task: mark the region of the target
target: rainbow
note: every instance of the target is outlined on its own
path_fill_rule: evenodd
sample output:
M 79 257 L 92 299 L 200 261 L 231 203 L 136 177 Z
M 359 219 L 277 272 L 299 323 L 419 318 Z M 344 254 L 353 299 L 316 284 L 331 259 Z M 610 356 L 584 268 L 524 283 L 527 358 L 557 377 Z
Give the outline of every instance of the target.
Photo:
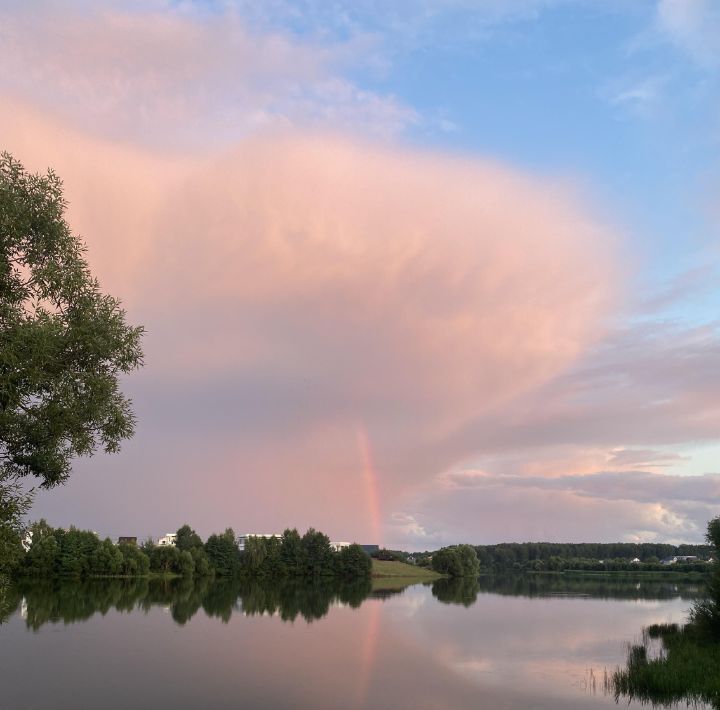
M 357 437 L 362 463 L 363 480 L 366 488 L 368 512 L 373 538 L 372 542 L 382 547 L 382 520 L 380 500 L 379 477 L 374 463 L 374 459 L 367 431 L 365 425 L 360 425 L 357 430 Z

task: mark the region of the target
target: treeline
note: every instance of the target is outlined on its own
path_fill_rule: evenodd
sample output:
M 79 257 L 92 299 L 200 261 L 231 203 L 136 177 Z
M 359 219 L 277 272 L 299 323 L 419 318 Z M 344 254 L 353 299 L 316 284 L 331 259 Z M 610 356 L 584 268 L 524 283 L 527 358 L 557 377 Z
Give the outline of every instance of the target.
M 116 545 L 108 538 L 101 540 L 95 533 L 71 528 L 67 530 L 52 528 L 43 520 L 29 528 L 32 535 L 30 547 L 18 561 L 15 571 L 16 575 L 46 578 L 57 577 L 83 578 L 109 576 L 146 576 L 150 573 L 188 577 L 225 577 L 246 576 L 254 578 L 336 578 L 345 580 L 370 579 L 372 562 L 359 545 L 352 545 L 337 552 L 332 547 L 328 536 L 311 528 L 302 536 L 294 529 L 285 531 L 281 538 L 249 538 L 243 551 L 239 549 L 233 529 L 227 529 L 224 533 L 211 535 L 205 542 L 190 526 L 184 525 L 177 531 L 175 545 L 156 545 L 150 539 L 139 547 L 128 543 Z
M 710 558 L 713 554 L 713 547 L 706 545 L 675 545 L 655 543 L 509 543 L 474 546 L 483 571 L 516 569 L 521 570 L 562 570 L 566 569 L 603 570 L 637 569 L 637 563 L 632 566 L 632 560 L 636 558 L 649 569 L 665 570 L 668 568 L 659 564 L 660 560 L 676 556 L 696 556 L 702 560 Z M 689 570 L 695 565 L 685 563 L 682 569 Z M 698 571 L 706 568 L 701 561 L 698 565 Z

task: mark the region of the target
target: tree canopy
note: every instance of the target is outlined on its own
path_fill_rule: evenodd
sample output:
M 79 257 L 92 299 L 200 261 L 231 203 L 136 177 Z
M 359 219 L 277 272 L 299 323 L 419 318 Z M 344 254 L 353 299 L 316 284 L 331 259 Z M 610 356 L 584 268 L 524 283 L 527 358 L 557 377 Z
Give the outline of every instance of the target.
M 3 152 L 0 156 L 0 465 L 5 475 L 38 477 L 45 488 L 59 484 L 69 476 L 72 457 L 92 454 L 101 446 L 106 452 L 117 452 L 121 442 L 132 435 L 135 423 L 130 401 L 120 392 L 119 376 L 142 366 L 141 327 L 130 327 L 118 300 L 102 293 L 86 262 L 84 243 L 73 233 L 65 219 L 66 206 L 61 179 L 51 170 L 45 175 L 28 173 L 12 156 Z
M 435 553 L 432 558 L 432 568 L 439 573 L 446 574 L 450 577 L 478 577 L 480 567 L 476 551 L 471 545 L 461 545 L 444 548 Z

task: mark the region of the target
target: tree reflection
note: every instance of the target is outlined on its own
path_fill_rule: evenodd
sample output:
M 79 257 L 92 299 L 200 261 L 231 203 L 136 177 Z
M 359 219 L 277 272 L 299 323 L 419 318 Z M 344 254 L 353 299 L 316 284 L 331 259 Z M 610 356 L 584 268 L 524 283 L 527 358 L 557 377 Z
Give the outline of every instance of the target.
M 189 622 L 201 609 L 206 616 L 227 623 L 235 612 L 249 616 L 262 615 L 275 616 L 284 621 L 293 621 L 300 617 L 308 622 L 325 617 L 333 605 L 359 606 L 371 594 L 371 582 L 367 580 L 350 584 L 333 580 L 304 583 L 298 581 L 262 582 L 198 579 L 149 580 L 142 579 L 24 581 L 0 590 L 0 621 L 6 619 L 20 607 L 28 627 L 35 631 L 49 623 L 71 623 L 86 620 L 98 613 L 104 615 L 111 610 L 127 613 L 137 610 L 147 613 L 154 607 L 166 607 L 175 623 L 181 626 Z
M 590 574 L 573 575 L 568 573 L 554 574 L 535 573 L 483 576 L 479 578 L 480 592 L 512 596 L 537 597 L 559 596 L 574 597 L 587 597 L 599 599 L 658 600 L 678 598 L 692 600 L 699 596 L 701 588 L 699 584 L 690 582 L 655 579 L 641 573 L 633 576 Z
M 454 577 L 440 579 L 434 582 L 432 586 L 432 593 L 440 602 L 448 604 L 460 604 L 466 607 L 473 605 L 477 600 L 477 596 L 480 589 L 478 579 L 473 577 Z

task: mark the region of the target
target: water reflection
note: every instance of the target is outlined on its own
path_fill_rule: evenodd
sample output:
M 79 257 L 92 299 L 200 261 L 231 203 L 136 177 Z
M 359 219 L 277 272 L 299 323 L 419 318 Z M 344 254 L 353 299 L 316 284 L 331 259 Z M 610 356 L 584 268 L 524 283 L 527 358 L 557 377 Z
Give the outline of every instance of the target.
M 291 623 L 300 617 L 308 622 L 323 618 L 335 604 L 358 608 L 367 598 L 386 599 L 402 594 L 407 587 L 386 588 L 367 582 L 348 584 L 327 581 L 314 583 L 284 582 L 259 582 L 200 579 L 152 580 L 141 578 L 133 580 L 81 580 L 23 581 L 0 590 L 0 622 L 20 608 L 28 627 L 36 631 L 47 623 L 72 623 L 86 620 L 97 614 L 106 615 L 111 609 L 119 612 L 148 611 L 154 606 L 164 607 L 178 625 L 184 625 L 201 610 L 208 617 L 227 623 L 235 612 L 249 616 L 274 616 Z M 442 603 L 469 607 L 478 602 L 478 596 L 486 594 L 533 598 L 554 597 L 638 600 L 695 599 L 701 590 L 697 584 L 634 579 L 573 577 L 565 575 L 511 575 L 489 577 L 436 580 L 431 587 L 432 596 Z
M 474 578 L 453 578 L 449 579 L 440 579 L 433 583 L 432 588 L 432 594 L 439 601 L 448 604 L 459 604 L 468 607 L 475 603 L 480 589 L 480 584 L 478 580 Z
M 200 579 L 152 580 L 141 578 L 133 580 L 84 580 L 20 581 L 5 591 L 3 606 L 6 618 L 19 607 L 29 629 L 38 630 L 47 623 L 71 623 L 89 620 L 94 614 L 106 615 L 111 609 L 119 612 L 146 611 L 158 606 L 165 608 L 178 625 L 186 625 L 201 609 L 206 616 L 228 624 L 234 612 L 249 616 L 276 616 L 289 623 L 301 618 L 308 622 L 325 617 L 333 605 L 346 605 L 356 608 L 373 592 L 369 580 L 350 585 L 322 580 L 316 583 L 278 582 L 261 584 L 256 582 Z
M 550 574 L 517 574 L 513 575 L 483 576 L 479 578 L 480 591 L 484 593 L 529 597 L 551 597 L 562 596 L 576 598 L 643 600 L 668 600 L 673 599 L 692 600 L 697 599 L 701 591 L 701 585 L 696 582 L 672 581 L 640 575 L 630 576 Z
M 0 630 L 0 709 L 88 708 L 169 707 L 186 710 L 203 707 L 312 708 L 464 708 L 560 710 L 615 707 L 614 697 L 588 693 L 587 672 L 593 667 L 600 676 L 625 662 L 626 646 L 643 626 L 661 621 L 682 621 L 698 586 L 637 580 L 579 579 L 556 575 L 442 581 L 400 589 L 392 580 L 356 587 L 332 585 L 265 585 L 220 581 L 101 580 L 15 584 L 6 596 L 9 617 Z

